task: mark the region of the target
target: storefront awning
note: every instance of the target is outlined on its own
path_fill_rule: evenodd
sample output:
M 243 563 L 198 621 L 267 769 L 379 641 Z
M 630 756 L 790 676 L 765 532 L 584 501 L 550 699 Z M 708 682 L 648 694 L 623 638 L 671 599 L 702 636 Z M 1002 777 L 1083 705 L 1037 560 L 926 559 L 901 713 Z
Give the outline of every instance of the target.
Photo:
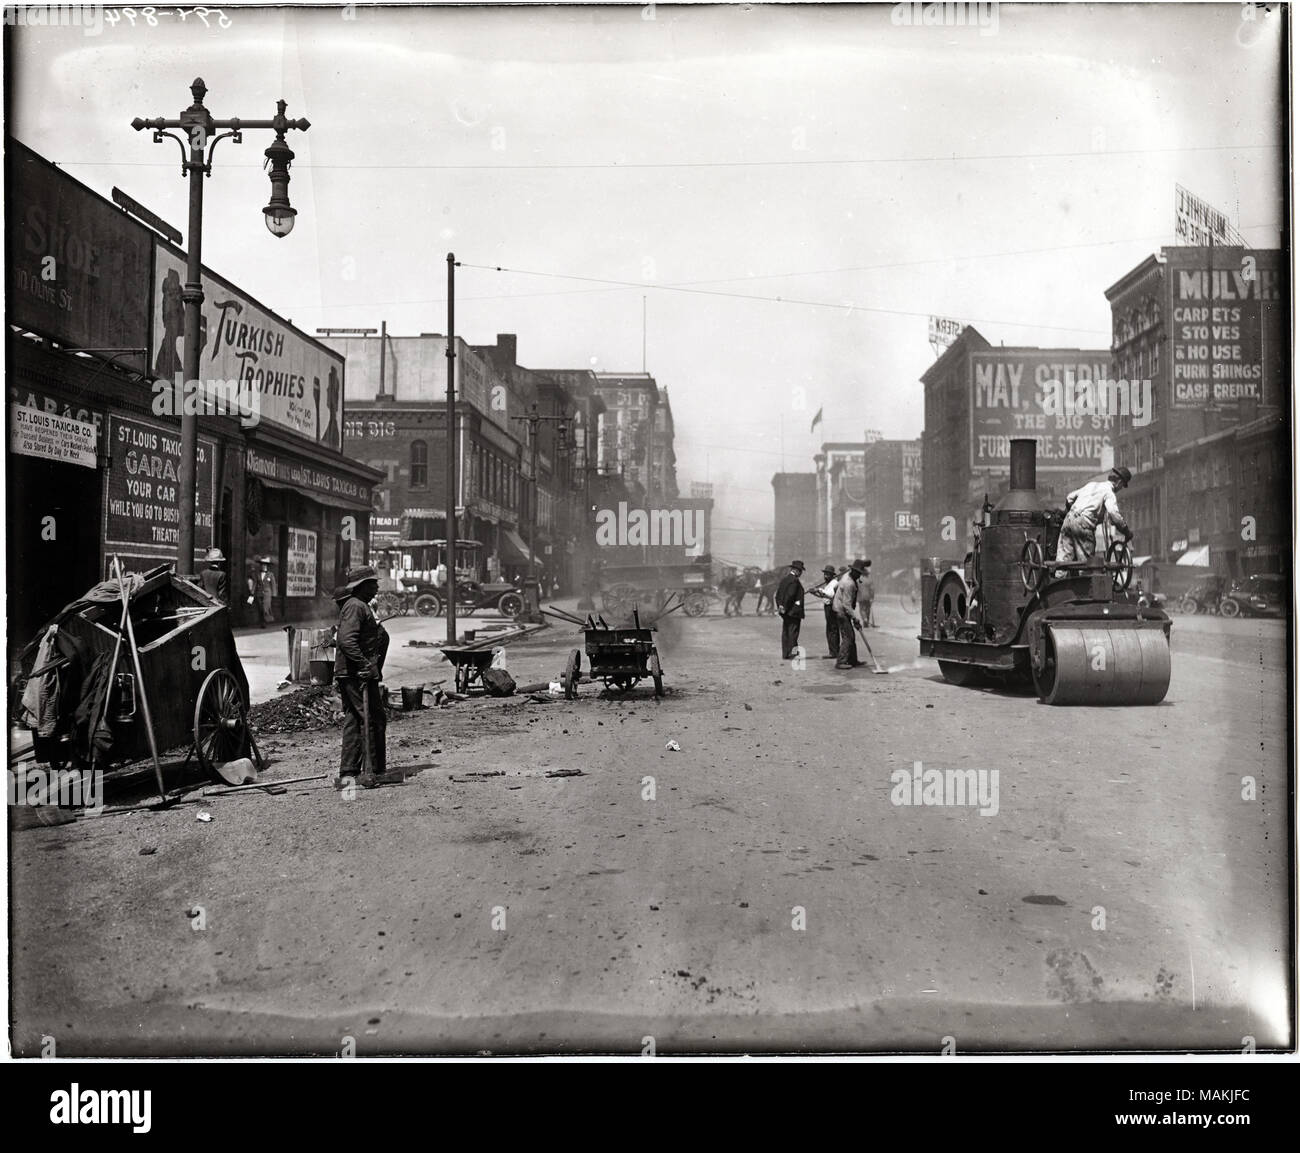
M 1203 545 L 1198 547 L 1191 548 L 1175 562 L 1179 566 L 1210 567 L 1210 545 Z
M 502 535 L 506 543 L 506 551 L 509 559 L 516 562 L 525 563 L 532 563 L 533 559 L 527 546 L 518 533 L 510 529 L 503 529 Z
M 297 493 L 309 500 L 324 505 L 356 511 L 372 511 L 371 503 L 352 499 L 341 494 L 328 493 L 315 489 L 310 489 L 294 484 L 268 478 L 264 476 L 256 476 L 257 480 L 267 487 Z

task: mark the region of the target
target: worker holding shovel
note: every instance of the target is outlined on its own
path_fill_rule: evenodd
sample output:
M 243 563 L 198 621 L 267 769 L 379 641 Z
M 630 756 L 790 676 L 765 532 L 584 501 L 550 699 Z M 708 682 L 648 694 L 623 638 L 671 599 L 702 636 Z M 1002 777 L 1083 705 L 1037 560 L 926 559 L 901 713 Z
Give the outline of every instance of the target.
M 339 609 L 336 643 L 335 675 L 344 710 L 340 775 L 337 786 L 342 789 L 354 781 L 369 789 L 387 781 L 385 740 L 386 719 L 380 686 L 389 637 L 369 605 L 378 592 L 378 574 L 371 566 L 359 566 L 348 571 L 346 582 L 336 595 Z

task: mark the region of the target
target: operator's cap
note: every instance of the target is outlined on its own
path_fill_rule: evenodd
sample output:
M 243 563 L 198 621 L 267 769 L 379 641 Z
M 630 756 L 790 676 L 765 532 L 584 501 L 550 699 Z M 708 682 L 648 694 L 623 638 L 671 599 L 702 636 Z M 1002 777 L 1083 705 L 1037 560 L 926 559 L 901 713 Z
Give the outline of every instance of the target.
M 1111 469 L 1109 475 L 1111 479 L 1120 479 L 1126 488 L 1130 484 L 1132 475 L 1130 470 L 1126 467 L 1120 466 Z
M 797 569 L 804 572 L 805 567 L 804 563 L 800 560 L 795 559 L 791 562 L 789 566 L 792 569 Z

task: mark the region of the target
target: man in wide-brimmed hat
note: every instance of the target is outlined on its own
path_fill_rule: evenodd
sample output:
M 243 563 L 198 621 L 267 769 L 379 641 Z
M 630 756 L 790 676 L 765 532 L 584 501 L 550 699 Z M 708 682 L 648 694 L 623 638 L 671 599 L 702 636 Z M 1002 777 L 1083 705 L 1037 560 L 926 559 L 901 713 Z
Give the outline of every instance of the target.
M 348 571 L 345 583 L 335 594 L 339 609 L 336 643 L 335 675 L 344 710 L 339 788 L 358 781 L 363 787 L 372 787 L 383 780 L 386 769 L 386 719 L 380 686 L 389 637 L 369 605 L 378 592 L 378 572 L 370 566 L 358 566 Z
M 205 591 L 223 604 L 229 604 L 230 589 L 228 576 L 222 568 L 225 562 L 225 556 L 219 548 L 214 547 L 209 549 L 205 559 L 207 565 L 200 574 L 200 583 Z
M 1096 530 L 1104 521 L 1114 524 L 1125 541 L 1131 540 L 1133 534 L 1120 512 L 1116 498 L 1117 491 L 1126 488 L 1131 480 L 1131 471 L 1123 466 L 1112 468 L 1105 481 L 1093 481 L 1067 495 L 1067 510 L 1060 531 L 1055 558 L 1057 562 L 1086 561 L 1094 555 L 1096 547 Z
M 856 643 L 855 624 L 862 627 L 863 621 L 859 604 L 859 580 L 868 567 L 867 560 L 858 558 L 851 563 L 848 570 L 839 580 L 832 603 L 836 614 L 839 628 L 840 644 L 835 669 L 851 669 L 863 663 L 858 658 Z

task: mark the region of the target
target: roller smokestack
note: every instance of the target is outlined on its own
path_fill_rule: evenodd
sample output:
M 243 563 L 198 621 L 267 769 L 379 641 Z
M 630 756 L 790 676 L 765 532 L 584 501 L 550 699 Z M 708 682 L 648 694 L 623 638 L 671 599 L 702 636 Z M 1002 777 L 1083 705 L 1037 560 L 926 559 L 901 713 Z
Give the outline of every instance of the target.
M 1010 490 L 1036 492 L 1036 441 L 1031 438 L 1013 438 L 1010 443 Z

